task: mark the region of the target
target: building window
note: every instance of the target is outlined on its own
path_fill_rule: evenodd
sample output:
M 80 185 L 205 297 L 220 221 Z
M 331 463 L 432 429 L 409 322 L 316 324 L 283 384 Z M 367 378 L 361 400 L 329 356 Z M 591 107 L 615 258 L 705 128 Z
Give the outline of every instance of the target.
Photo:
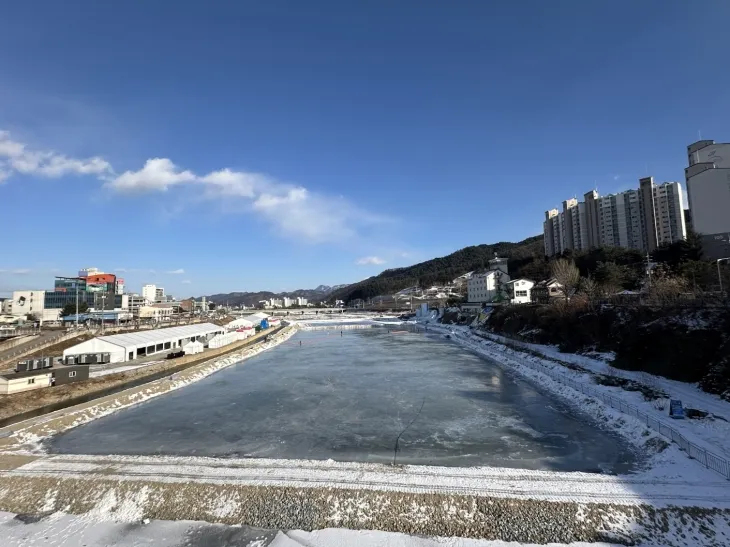
M 76 371 L 70 371 L 69 374 L 69 378 L 71 378 L 76 377 L 77 373 Z

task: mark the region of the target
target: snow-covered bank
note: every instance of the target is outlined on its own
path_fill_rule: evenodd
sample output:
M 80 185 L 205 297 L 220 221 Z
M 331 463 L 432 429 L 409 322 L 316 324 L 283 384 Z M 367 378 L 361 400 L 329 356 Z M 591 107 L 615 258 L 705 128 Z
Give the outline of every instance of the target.
M 713 416 L 703 419 L 671 420 L 670 426 L 691 442 L 726 459 L 730 458 L 730 403 L 714 395 L 702 391 L 695 385 L 672 380 L 642 372 L 620 370 L 610 365 L 610 355 L 593 358 L 587 356 L 560 352 L 554 347 L 519 342 L 487 332 L 479 332 L 479 336 L 499 342 L 521 347 L 545 356 L 548 360 L 537 359 L 533 356 L 524 356 L 531 361 L 554 367 L 556 361 L 578 366 L 590 372 L 632 380 L 663 391 L 671 398 L 681 400 L 684 406 L 708 412 Z M 596 385 L 591 375 L 561 367 L 561 371 L 573 380 L 587 384 L 627 403 L 647 415 L 658 420 L 667 421 L 668 411 L 657 408 L 652 401 L 646 401 L 639 392 L 625 390 L 619 387 L 603 386 Z
M 723 446 L 714 445 L 701 435 L 702 430 L 694 427 L 694 420 L 676 421 L 669 424 L 665 413 L 646 403 L 646 411 L 636 407 L 638 394 L 615 388 L 595 384 L 590 375 L 568 369 L 560 364 L 512 349 L 501 343 L 489 340 L 474 334 L 466 327 L 453 327 L 435 326 L 434 328 L 444 333 L 450 333 L 451 338 L 470 349 L 485 356 L 525 377 L 529 378 L 575 405 L 581 410 L 606 423 L 638 446 L 644 447 L 658 437 L 676 443 L 652 458 L 652 473 L 665 473 L 664 465 L 684 463 L 682 473 L 690 473 L 699 466 L 687 460 L 686 455 L 697 459 L 725 478 L 730 478 L 730 465 L 727 461 L 724 441 L 730 443 L 730 438 L 721 439 Z M 715 431 L 726 426 L 721 420 Z
M 182 484 L 224 484 L 258 487 L 347 489 L 422 494 L 462 495 L 552 502 L 597 503 L 632 506 L 649 505 L 656 507 L 680 506 L 730 509 L 726 482 L 695 465 L 697 473 L 683 475 L 681 480 L 671 476 L 660 477 L 644 473 L 620 476 L 591 473 L 546 471 L 491 467 L 445 467 L 413 465 L 395 466 L 383 464 L 310 460 L 263 459 L 259 458 L 233 459 L 163 456 L 102 456 L 58 454 L 46 456 L 7 473 L 11 477 L 46 477 L 82 479 L 103 474 L 106 478 Z
M 613 354 L 595 354 L 595 357 L 570 353 L 562 353 L 554 346 L 535 344 L 518 341 L 496 334 L 480 331 L 480 334 L 496 341 L 516 345 L 541 354 L 549 358 L 576 365 L 596 373 L 610 375 L 645 383 L 662 390 L 673 398 L 681 399 L 686 406 L 705 411 L 724 418 L 730 421 L 730 402 L 722 400 L 719 396 L 702 391 L 696 384 L 691 384 L 653 375 L 646 372 L 622 370 L 611 366 Z

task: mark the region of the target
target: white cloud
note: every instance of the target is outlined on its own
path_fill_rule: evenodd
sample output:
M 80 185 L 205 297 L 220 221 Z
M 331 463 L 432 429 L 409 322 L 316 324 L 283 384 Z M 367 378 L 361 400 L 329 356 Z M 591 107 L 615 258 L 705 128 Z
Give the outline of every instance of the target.
M 24 144 L 11 139 L 8 132 L 0 131 L 0 183 L 14 173 L 19 173 L 49 177 L 60 177 L 67 174 L 94 175 L 108 188 L 117 192 L 159 192 L 182 186 L 200 189 L 202 197 L 219 200 L 225 210 L 241 214 L 254 214 L 261 217 L 283 236 L 294 238 L 301 242 L 317 243 L 350 240 L 364 230 L 388 220 L 361 210 L 342 198 L 314 193 L 303 187 L 282 182 L 260 173 L 240 171 L 224 168 L 200 175 L 178 166 L 169 158 L 151 158 L 138 170 L 127 170 L 118 176 L 107 161 L 99 157 L 75 159 L 50 151 L 32 151 Z M 187 204 L 189 195 L 182 194 L 183 201 Z
M 253 173 L 248 173 L 233 171 L 227 168 L 222 170 L 209 173 L 200 179 L 201 182 L 206 183 L 209 187 L 209 191 L 223 195 L 236 196 L 250 198 L 256 197 L 256 188 L 265 187 L 269 182 L 265 176 Z
M 19 275 L 25 275 L 30 274 L 32 270 L 24 268 L 18 268 L 20 269 L 15 269 L 11 271 L 12 274 Z
M 181 284 L 190 284 L 193 282 L 190 280 L 183 280 L 182 279 Z
M 185 273 L 185 270 L 181 268 L 179 269 L 169 271 L 165 272 L 168 274 L 179 275 L 181 275 Z
M 357 260 L 356 263 L 358 265 L 383 265 L 386 261 L 382 258 L 375 256 L 367 256 L 369 257 L 364 257 Z
M 118 273 L 126 273 L 128 270 L 125 268 L 115 268 L 114 271 Z
M 42 151 L 30 150 L 25 144 L 12 139 L 9 132 L 0 130 L 0 161 L 0 182 L 8 178 L 14 173 L 39 176 L 50 178 L 57 178 L 70 174 L 103 176 L 112 172 L 112 167 L 107 161 L 99 157 L 95 157 L 84 159 L 71 158 L 53 151 Z
M 180 171 L 176 165 L 170 160 L 166 158 L 153 158 L 146 161 L 144 167 L 138 171 L 127 171 L 113 180 L 107 183 L 110 187 L 120 191 L 137 191 L 154 190 L 163 191 L 168 189 L 168 187 L 181 183 L 192 182 L 196 180 L 196 176 L 190 171 Z

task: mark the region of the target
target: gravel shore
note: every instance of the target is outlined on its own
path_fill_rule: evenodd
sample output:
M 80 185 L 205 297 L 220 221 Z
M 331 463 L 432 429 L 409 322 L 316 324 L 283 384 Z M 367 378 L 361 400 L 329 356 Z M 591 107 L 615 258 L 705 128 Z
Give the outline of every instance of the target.
M 583 504 L 454 495 L 318 488 L 253 487 L 230 484 L 171 483 L 129 480 L 108 480 L 101 476 L 91 479 L 60 479 L 49 477 L 6 477 L 0 478 L 0 510 L 17 513 L 44 514 L 57 511 L 75 514 L 86 514 L 95 519 L 138 522 L 144 519 L 191 520 L 245 525 L 259 528 L 316 530 L 331 527 L 391 531 L 430 536 L 455 536 L 535 543 L 588 541 L 603 541 L 629 545 L 640 542 L 657 542 L 663 545 L 727 545 L 730 540 L 722 529 L 730 526 L 730 511 L 692 508 L 672 508 L 657 509 L 647 506 L 627 506 L 608 504 Z

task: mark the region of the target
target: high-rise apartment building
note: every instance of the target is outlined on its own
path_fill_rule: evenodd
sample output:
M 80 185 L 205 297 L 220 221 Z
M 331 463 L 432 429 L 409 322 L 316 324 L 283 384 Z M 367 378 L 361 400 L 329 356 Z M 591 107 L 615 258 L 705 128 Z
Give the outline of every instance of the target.
M 544 227 L 545 252 L 547 256 L 554 256 L 568 250 L 584 250 L 601 246 L 613 246 L 638 249 L 650 252 L 660 245 L 686 238 L 681 185 L 675 182 L 670 182 L 657 186 L 650 177 L 640 180 L 640 188 L 606 196 L 600 196 L 596 190 L 585 193 L 583 203 L 574 198 L 563 202 L 563 212 L 554 209 L 546 212 Z
M 155 296 L 154 301 L 157 302 L 162 302 L 166 301 L 165 290 L 163 287 L 156 287 L 155 290 Z
M 685 170 L 686 183 L 693 228 L 702 238 L 704 257 L 711 259 L 730 257 L 730 143 L 716 143 L 712 140 L 702 140 L 688 146 L 688 166 Z
M 544 224 L 544 243 L 546 256 L 551 256 L 562 253 L 564 250 L 562 242 L 563 242 L 562 230 L 560 214 L 557 209 L 551 209 L 553 210 L 546 211 Z

